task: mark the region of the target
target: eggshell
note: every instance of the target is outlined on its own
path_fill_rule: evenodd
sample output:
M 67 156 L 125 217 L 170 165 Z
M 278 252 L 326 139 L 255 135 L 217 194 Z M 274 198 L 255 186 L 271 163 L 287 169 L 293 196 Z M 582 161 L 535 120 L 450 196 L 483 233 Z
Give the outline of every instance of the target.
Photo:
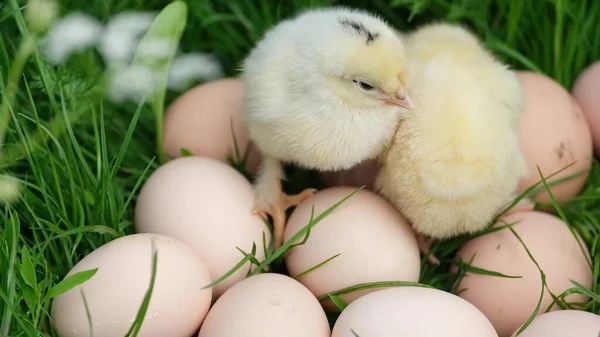
M 573 95 L 578 102 L 590 127 L 596 155 L 600 155 L 600 61 L 597 61 L 586 68 L 578 77 L 573 87 L 572 91 Z
M 417 241 L 413 230 L 399 212 L 383 198 L 372 192 L 363 189 L 347 200 L 313 227 L 306 243 L 289 250 L 286 256 L 286 264 L 291 275 L 298 275 L 316 266 L 335 255 L 339 256 L 298 279 L 317 296 L 365 283 L 384 281 L 406 281 L 417 282 L 420 274 L 420 259 Z M 288 241 L 309 223 L 313 204 L 315 217 L 355 191 L 353 187 L 334 187 L 319 191 L 299 205 L 290 216 L 284 235 L 284 240 Z M 342 299 L 348 303 L 376 289 L 367 289 L 342 295 Z M 338 308 L 329 302 L 324 303 L 330 309 Z M 305 237 L 301 237 L 297 242 L 301 242 Z
M 586 182 L 591 164 L 593 152 L 591 133 L 586 121 L 577 103 L 570 93 L 552 79 L 544 75 L 531 72 L 518 72 L 525 94 L 525 105 L 520 128 L 520 146 L 526 159 L 528 167 L 528 175 L 520 180 L 518 192 L 521 193 L 541 180 L 536 164 L 548 182 L 556 181 L 581 172 L 585 173 L 552 187 L 551 191 L 559 203 L 563 205 L 579 194 Z M 539 202 L 550 203 L 550 196 L 543 190 L 532 199 Z M 548 177 L 573 163 L 578 162 L 551 178 Z
M 124 336 L 134 320 L 150 285 L 152 265 L 152 241 L 154 241 L 157 253 L 157 269 L 155 283 L 146 316 L 138 336 L 163 336 L 186 337 L 196 332 L 205 318 L 210 306 L 212 288 L 202 289 L 211 282 L 209 273 L 199 255 L 188 246 L 178 240 L 158 234 L 133 234 L 116 239 L 101 246 L 80 260 L 66 276 L 67 277 L 81 271 L 98 268 L 96 274 L 84 283 L 56 297 L 52 302 L 51 316 L 60 337 L 78 336 L 91 336 L 85 305 L 81 292 L 83 291 L 91 317 L 94 336 Z
M 589 312 L 574 310 L 561 310 L 554 311 L 537 316 L 531 323 L 518 337 L 598 337 L 600 334 L 600 316 Z M 510 336 L 516 337 L 520 327 Z
M 250 277 L 236 284 L 221 296 L 213 306 L 207 316 L 197 337 L 330 337 L 331 330 L 325 313 L 317 300 L 310 291 L 295 280 L 285 275 L 270 273 L 265 273 Z
M 182 157 L 181 148 L 187 149 L 196 155 L 203 156 L 226 162 L 228 154 L 236 160 L 235 144 L 237 143 L 239 155 L 243 157 L 250 143 L 250 147 L 246 167 L 251 174 L 255 173 L 260 161 L 259 151 L 249 142 L 247 131 L 242 118 L 245 90 L 243 82 L 235 78 L 228 78 L 201 84 L 191 89 L 176 99 L 169 107 L 165 115 L 164 126 L 164 146 L 168 156 L 172 158 Z
M 463 262 L 468 263 L 475 256 L 471 266 L 512 276 L 518 276 L 522 278 L 509 278 L 477 274 L 468 272 L 459 285 L 459 289 L 464 289 L 460 296 L 473 304 L 483 312 L 493 324 L 501 337 L 508 336 L 529 318 L 537 306 L 542 287 L 540 273 L 523 246 L 507 227 L 481 236 L 468 242 L 460 248 L 457 254 Z M 580 237 L 584 253 L 566 225 L 557 216 L 537 211 L 524 211 L 507 214 L 495 226 L 511 225 L 523 241 L 532 255 L 546 275 L 546 283 L 553 294 L 558 295 L 574 286 L 570 280 L 578 282 L 586 288 L 590 288 L 593 280 L 591 269 L 586 259 L 587 247 Z M 568 302 L 586 302 L 589 298 L 580 294 L 571 294 L 564 299 Z M 542 311 L 550 305 L 552 298 L 546 289 L 541 305 Z M 552 310 L 559 309 L 555 304 Z
M 436 289 L 406 286 L 375 291 L 358 299 L 348 306 L 341 314 L 334 325 L 332 337 L 354 337 L 358 336 L 397 337 L 498 337 L 492 325 L 483 314 L 468 302 L 452 294 Z
M 360 187 L 364 185 L 366 189 L 374 191 L 375 189 L 375 182 L 377 174 L 379 170 L 379 163 L 375 160 L 368 160 L 353 167 L 347 170 L 337 171 L 326 171 L 321 174 L 321 179 L 327 187 L 344 186 Z
M 237 247 L 249 253 L 255 242 L 257 248 L 256 257 L 260 260 L 264 259 L 263 233 L 267 244 L 271 241 L 271 233 L 260 216 L 251 214 L 254 203 L 254 193 L 251 184 L 239 173 L 227 164 L 209 158 L 199 157 L 182 157 L 166 163 L 153 172 L 143 186 L 139 194 L 135 210 L 135 224 L 137 232 L 156 233 L 165 234 L 185 242 L 198 252 L 205 262 L 213 280 L 219 279 L 244 258 Z M 250 262 L 222 282 L 214 286 L 214 293 L 217 297 L 232 285 L 244 278 L 250 266 Z

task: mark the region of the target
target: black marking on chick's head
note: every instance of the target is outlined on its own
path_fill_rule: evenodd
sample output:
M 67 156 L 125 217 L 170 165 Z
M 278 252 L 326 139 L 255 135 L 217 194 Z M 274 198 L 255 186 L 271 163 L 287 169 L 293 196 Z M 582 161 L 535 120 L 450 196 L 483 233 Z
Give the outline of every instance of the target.
M 372 42 L 380 36 L 379 32 L 372 32 L 367 29 L 361 22 L 353 20 L 346 18 L 340 20 L 340 22 L 343 26 L 351 29 L 355 33 L 366 38 L 366 43 L 367 45 Z

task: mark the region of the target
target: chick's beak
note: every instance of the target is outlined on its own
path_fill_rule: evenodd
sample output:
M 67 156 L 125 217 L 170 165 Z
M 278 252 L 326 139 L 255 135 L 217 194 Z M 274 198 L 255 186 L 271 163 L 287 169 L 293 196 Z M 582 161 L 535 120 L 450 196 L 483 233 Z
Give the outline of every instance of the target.
M 385 99 L 387 103 L 396 105 L 406 109 L 412 109 L 413 105 L 412 101 L 409 95 L 408 91 L 405 86 L 400 86 L 395 93 L 394 97 Z

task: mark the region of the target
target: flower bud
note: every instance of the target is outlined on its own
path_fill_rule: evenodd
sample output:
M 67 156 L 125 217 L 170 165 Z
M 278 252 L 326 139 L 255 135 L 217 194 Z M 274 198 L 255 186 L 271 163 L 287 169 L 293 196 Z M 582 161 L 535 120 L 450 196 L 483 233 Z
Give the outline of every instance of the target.
M 53 22 L 57 15 L 57 3 L 53 0 L 29 0 L 28 5 L 25 10 L 25 16 L 29 26 L 33 33 L 40 33 L 47 29 Z
M 9 204 L 15 201 L 20 197 L 21 191 L 21 186 L 18 180 L 13 178 L 4 176 L 0 176 L 0 203 L 5 203 Z

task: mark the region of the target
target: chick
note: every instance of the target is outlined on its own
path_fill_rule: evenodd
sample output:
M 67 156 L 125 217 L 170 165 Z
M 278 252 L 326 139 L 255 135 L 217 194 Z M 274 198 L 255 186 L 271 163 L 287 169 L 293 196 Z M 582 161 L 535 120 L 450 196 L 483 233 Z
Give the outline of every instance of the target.
M 255 181 L 256 206 L 252 213 L 273 216 L 275 246 L 280 247 L 286 220 L 285 210 L 300 203 L 317 190 L 307 189 L 296 195 L 287 195 L 282 191 L 281 181 L 284 177 L 282 163 L 290 163 L 306 169 L 321 171 L 333 171 L 347 169 L 365 160 L 375 158 L 392 139 L 401 111 L 411 108 L 411 101 L 405 85 L 405 49 L 398 33 L 379 17 L 363 11 L 341 7 L 310 10 L 283 21 L 268 31 L 243 62 L 241 78 L 246 84 L 245 118 L 250 138 L 261 152 L 263 160 Z
M 517 75 L 487 51 L 473 34 L 461 26 L 443 23 L 434 23 L 419 28 L 407 35 L 405 42 L 408 64 L 405 80 L 410 89 L 414 108 L 403 114 L 391 146 L 380 157 L 381 167 L 376 180 L 376 190 L 394 204 L 405 215 L 421 238 L 421 242 L 434 239 L 444 239 L 482 230 L 515 198 L 519 179 L 527 173 L 526 163 L 519 147 L 518 132 L 524 97 Z M 428 254 L 428 247 L 421 246 L 422 251 Z M 433 255 L 429 261 L 438 262 Z

